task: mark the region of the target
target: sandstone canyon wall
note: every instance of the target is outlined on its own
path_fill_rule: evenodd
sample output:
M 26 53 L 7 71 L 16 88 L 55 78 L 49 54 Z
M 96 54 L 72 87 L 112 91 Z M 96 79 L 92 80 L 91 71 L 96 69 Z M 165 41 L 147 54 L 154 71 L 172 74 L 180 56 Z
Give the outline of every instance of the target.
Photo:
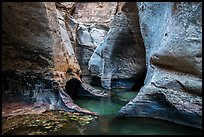
M 202 128 L 202 3 L 195 2 L 167 3 L 157 3 L 139 2 L 137 5 L 139 10 L 140 24 L 142 34 L 146 50 L 146 54 L 147 74 L 144 83 L 145 85 L 140 89 L 139 93 L 136 97 L 120 110 L 120 116 L 132 116 L 153 117 L 172 121 L 196 127 Z
M 65 92 L 65 85 L 68 78 L 66 72 L 70 68 L 72 69 L 74 74 L 77 74 L 74 72 L 80 72 L 80 68 L 74 54 L 74 52 L 67 33 L 64 22 L 60 22 L 60 15 L 56 8 L 55 3 L 45 2 L 33 2 L 29 3 L 25 2 L 14 3 L 10 2 L 5 2 L 2 6 L 2 24 L 3 28 L 2 37 L 3 37 L 2 44 L 2 72 L 3 76 L 2 79 L 3 83 L 2 90 L 2 103 L 7 102 L 12 102 L 17 103 L 18 100 L 23 101 L 29 104 L 35 104 L 33 108 L 41 108 L 39 112 L 51 109 L 64 109 L 70 111 L 80 111 L 90 113 L 88 110 L 84 110 L 74 104 L 71 98 Z M 27 111 L 24 113 L 38 112 L 36 109 Z M 3 108 L 2 113 L 6 115 L 10 115 Z
M 73 81 L 79 82 L 82 89 L 80 95 L 91 96 L 102 96 L 95 92 L 97 90 L 90 86 L 90 83 L 101 86 L 106 89 L 120 88 L 135 89 L 139 90 L 139 94 L 119 111 L 119 117 L 137 116 L 142 117 L 150 117 L 162 119 L 195 127 L 202 128 L 202 17 L 202 3 L 198 2 L 122 2 L 100 2 L 90 3 L 58 2 L 10 3 L 4 2 L 2 8 L 2 72 L 3 88 L 2 98 L 3 102 L 20 99 L 32 104 L 47 104 L 43 110 L 52 109 L 65 109 L 69 111 L 79 111 L 87 113 L 92 113 L 74 104 L 71 98 L 65 91 L 71 89 L 70 94 L 74 94 L 77 88 L 78 84 L 73 85 Z

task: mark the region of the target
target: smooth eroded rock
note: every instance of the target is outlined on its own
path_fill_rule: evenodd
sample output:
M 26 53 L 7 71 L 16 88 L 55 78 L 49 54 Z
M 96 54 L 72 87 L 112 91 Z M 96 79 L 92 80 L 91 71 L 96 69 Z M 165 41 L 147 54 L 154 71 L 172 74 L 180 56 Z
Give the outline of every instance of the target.
M 147 74 L 145 80 L 145 84 L 141 89 L 136 97 L 122 108 L 119 113 L 120 116 L 131 116 L 152 117 L 166 120 L 198 128 L 202 128 L 202 76 L 202 10 L 202 3 L 198 2 L 186 3 L 188 2 L 182 2 L 152 3 L 145 2 L 143 3 L 138 3 L 141 30 L 146 50 L 146 54 Z
M 72 47 L 66 32 L 65 24 L 57 19 L 61 18 L 61 17 L 56 8 L 55 3 L 49 2 L 37 2 L 29 3 L 21 2 L 17 3 L 5 2 L 2 6 L 2 23 L 3 27 L 2 32 L 2 73 L 4 73 L 3 79 L 4 83 L 2 90 L 3 90 L 3 97 L 4 101 L 16 101 L 20 100 L 34 105 L 35 103 L 47 105 L 46 109 L 63 109 L 69 111 L 75 111 L 87 113 L 93 113 L 89 111 L 81 108 L 73 103 L 72 99 L 64 92 L 64 87 L 66 83 L 66 76 L 65 74 L 68 68 L 73 67 L 77 69 L 77 65 L 74 66 L 74 58 L 71 58 L 73 52 Z
M 107 89 L 111 89 L 111 80 L 124 79 L 135 79 L 135 82 L 142 80 L 144 75 L 146 71 L 145 60 L 145 49 L 143 43 L 142 36 L 141 36 L 137 10 L 136 3 L 125 3 L 121 11 L 117 13 L 111 23 L 110 29 L 103 43 L 99 46 L 95 50 L 89 61 L 89 69 L 91 72 L 92 76 L 97 76 L 101 78 L 101 82 L 103 87 Z

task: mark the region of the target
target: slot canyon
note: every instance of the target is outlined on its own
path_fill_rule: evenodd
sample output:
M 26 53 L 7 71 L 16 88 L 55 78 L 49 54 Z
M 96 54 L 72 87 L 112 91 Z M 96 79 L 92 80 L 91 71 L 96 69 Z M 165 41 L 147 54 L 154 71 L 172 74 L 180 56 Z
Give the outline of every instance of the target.
M 202 2 L 2 2 L 2 134 L 22 134 L 36 135 L 75 134 L 83 135 L 92 134 L 171 134 L 201 134 L 202 128 Z

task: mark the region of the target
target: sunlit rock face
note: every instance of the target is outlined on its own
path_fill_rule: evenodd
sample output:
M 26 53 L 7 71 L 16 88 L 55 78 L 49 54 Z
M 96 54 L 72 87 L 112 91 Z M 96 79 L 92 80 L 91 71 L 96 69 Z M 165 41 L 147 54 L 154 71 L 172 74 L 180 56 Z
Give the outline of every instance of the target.
M 136 97 L 120 110 L 120 116 L 137 116 L 154 117 L 188 125 L 195 127 L 202 128 L 202 54 L 202 3 L 197 2 L 187 3 L 183 2 L 179 3 L 156 3 L 140 2 L 137 4 L 139 11 L 139 15 L 141 30 L 144 41 L 146 52 L 147 75 L 145 80 L 145 84 L 141 89 Z
M 79 24 L 76 35 L 77 40 L 77 44 L 75 50 L 76 56 L 82 71 L 82 80 L 87 83 L 89 83 L 90 75 L 88 68 L 88 63 L 95 49 L 103 42 L 104 38 L 106 35 L 109 28 L 107 26 L 103 25 L 96 25 L 98 24 L 89 25 Z
M 74 19 L 76 19 L 77 22 L 80 22 L 86 24 L 91 24 L 95 23 L 102 24 L 106 24 L 110 23 L 111 18 L 114 16 L 117 11 L 117 2 L 75 2 L 75 11 L 72 15 Z
M 90 59 L 90 58 L 94 51 L 103 41 L 109 29 L 109 26 L 111 18 L 115 15 L 117 8 L 117 2 L 77 2 L 73 3 L 67 2 L 61 2 L 62 5 L 68 5 L 67 3 L 73 4 L 71 9 L 73 9 L 70 13 L 69 21 L 68 21 L 71 32 L 72 33 L 74 38 L 73 43 L 75 43 L 74 50 L 82 72 L 81 74 L 81 78 L 83 82 L 90 83 L 91 79 L 90 74 L 88 68 L 88 63 Z
M 33 104 L 35 103 L 47 105 L 47 109 L 65 109 L 71 111 L 79 111 L 90 112 L 82 109 L 73 103 L 71 98 L 63 91 L 66 83 L 66 72 L 68 68 L 73 67 L 74 71 L 78 71 L 79 67 L 72 54 L 74 54 L 71 44 L 67 35 L 65 26 L 63 22 L 59 22 L 60 15 L 56 8 L 55 3 L 45 2 L 26 3 L 22 2 L 16 3 L 10 3 L 6 2 L 2 4 L 2 24 L 3 28 L 2 41 L 2 73 L 4 74 L 2 78 L 4 83 L 2 87 L 3 92 L 2 95 L 2 100 L 7 101 L 17 101 L 17 97 L 21 101 Z
M 125 3 L 122 7 L 121 11 L 116 14 L 112 20 L 110 24 L 110 28 L 107 34 L 103 43 L 99 46 L 95 50 L 89 61 L 89 69 L 92 75 L 93 76 L 97 76 L 101 78 L 101 83 L 103 87 L 107 89 L 111 89 L 114 85 L 120 87 L 125 86 L 121 80 L 128 79 L 134 79 L 132 84 L 126 84 L 126 87 L 130 88 L 136 82 L 142 79 L 144 74 L 146 70 L 145 61 L 145 49 L 143 44 L 142 37 L 140 32 L 138 19 L 137 8 L 136 3 Z M 118 82 L 117 84 L 117 80 L 119 80 Z

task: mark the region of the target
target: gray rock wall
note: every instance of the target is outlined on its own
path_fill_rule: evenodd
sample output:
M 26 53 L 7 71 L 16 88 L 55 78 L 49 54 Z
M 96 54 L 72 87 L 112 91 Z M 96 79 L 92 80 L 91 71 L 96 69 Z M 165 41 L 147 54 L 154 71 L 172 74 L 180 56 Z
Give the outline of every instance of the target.
M 110 3 L 104 2 L 76 2 L 71 4 L 75 5 L 73 6 L 73 10 L 70 14 L 70 18 L 69 25 L 72 30 L 72 34 L 76 37 L 75 41 L 76 45 L 75 46 L 75 51 L 77 59 L 81 68 L 82 73 L 81 77 L 83 82 L 90 83 L 91 81 L 90 74 L 88 68 L 88 63 L 90 59 L 90 58 L 94 51 L 103 41 L 106 34 L 109 29 L 109 25 L 111 18 L 115 15 L 117 8 L 117 2 L 108 2 Z M 68 3 L 70 2 L 65 2 L 61 4 L 67 5 L 69 5 L 64 3 Z
M 136 3 L 125 3 L 121 11 L 116 14 L 110 24 L 110 29 L 107 34 L 103 43 L 98 47 L 96 49 L 91 57 L 89 61 L 89 69 L 93 76 L 97 76 L 101 78 L 101 82 L 103 87 L 107 89 L 111 89 L 112 80 L 117 79 L 122 79 L 137 78 L 137 80 L 140 80 L 142 76 L 146 69 L 145 62 L 145 51 L 140 32 L 138 18 Z
M 104 41 L 104 37 L 105 37 L 109 28 L 103 25 L 99 25 L 95 24 L 91 25 L 79 24 L 78 27 L 76 34 L 77 42 L 76 48 L 75 49 L 77 58 L 82 71 L 82 80 L 87 83 L 89 83 L 90 75 L 88 68 L 88 63 L 95 49 Z
M 145 84 L 141 89 L 136 97 L 125 106 L 119 112 L 121 116 L 141 116 L 158 118 L 184 124 L 195 127 L 202 128 L 202 61 L 202 3 L 196 2 L 183 2 L 179 3 L 175 2 L 171 3 L 143 2 L 139 2 L 138 5 L 141 30 L 146 49 L 146 53 L 147 75 L 145 80 Z

